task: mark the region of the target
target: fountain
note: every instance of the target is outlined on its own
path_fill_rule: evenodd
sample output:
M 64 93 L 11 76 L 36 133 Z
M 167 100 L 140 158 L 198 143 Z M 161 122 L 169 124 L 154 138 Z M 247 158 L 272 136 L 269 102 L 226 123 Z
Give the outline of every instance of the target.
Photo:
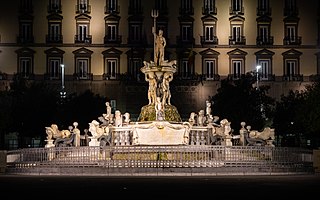
M 240 145 L 265 145 L 272 146 L 274 130 L 270 129 L 264 130 L 262 135 L 260 132 L 249 130 L 252 127 L 244 128 L 245 122 L 241 124 L 242 128 L 239 135 L 232 133 L 231 124 L 227 119 L 221 119 L 218 124 L 219 116 L 212 116 L 211 109 L 211 102 L 206 101 L 206 109 L 202 109 L 198 113 L 192 112 L 188 121 L 182 122 L 180 115 L 176 107 L 171 104 L 171 99 L 170 84 L 177 70 L 177 60 L 166 60 L 164 55 L 166 44 L 166 39 L 163 35 L 163 31 L 159 30 L 156 34 L 156 19 L 159 13 L 154 9 L 151 14 L 154 19 L 154 24 L 152 28 L 152 32 L 154 36 L 154 61 L 143 61 L 144 65 L 140 69 L 149 85 L 147 94 L 148 100 L 148 104 L 143 106 L 136 122 L 130 121 L 130 113 L 121 114 L 120 110 L 116 110 L 113 115 L 111 112 L 110 102 L 106 102 L 106 112 L 96 120 L 92 120 L 89 124 L 90 140 L 88 146 L 103 146 L 108 145 L 112 146 L 131 145 L 216 145 L 233 146 L 233 141 L 239 140 Z M 54 147 L 52 137 L 48 135 L 46 147 Z M 59 141 L 68 141 L 71 145 L 71 140 L 67 138 Z M 51 132 L 51 129 L 47 128 L 47 134 Z M 72 127 L 69 132 L 73 132 Z M 261 135 L 265 137 L 259 138 Z

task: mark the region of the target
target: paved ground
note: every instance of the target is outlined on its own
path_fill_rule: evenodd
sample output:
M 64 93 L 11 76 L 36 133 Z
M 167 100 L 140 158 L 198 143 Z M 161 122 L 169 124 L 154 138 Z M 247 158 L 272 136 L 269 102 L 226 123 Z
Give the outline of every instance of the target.
M 0 191 L 2 195 L 15 199 L 15 196 L 28 198 L 70 199 L 75 197 L 92 199 L 96 197 L 104 199 L 122 199 L 126 198 L 135 199 L 197 199 L 202 198 L 215 199 L 219 198 L 228 199 L 232 198 L 243 199 L 285 199 L 290 198 L 306 200 L 310 198 L 319 199 L 320 193 L 320 175 L 289 175 L 279 176 L 275 175 L 269 176 L 216 176 L 206 177 L 202 176 L 196 177 L 125 177 L 118 176 L 116 177 L 94 176 L 33 176 L 27 175 L 23 176 L 9 175 L 0 175 Z

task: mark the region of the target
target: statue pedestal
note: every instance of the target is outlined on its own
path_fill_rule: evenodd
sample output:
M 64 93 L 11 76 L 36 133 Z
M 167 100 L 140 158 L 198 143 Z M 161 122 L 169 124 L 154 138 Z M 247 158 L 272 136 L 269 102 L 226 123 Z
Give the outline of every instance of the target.
M 100 144 L 98 140 L 96 139 L 98 138 L 89 137 L 90 141 L 89 142 L 89 146 L 99 146 Z
M 48 139 L 50 140 L 44 140 L 48 143 L 45 145 L 45 149 L 46 148 L 54 147 L 55 145 L 53 143 L 54 140 L 52 139 Z
M 47 143 L 45 146 L 46 149 L 47 147 L 47 159 L 50 161 L 55 158 L 55 153 L 54 148 L 51 148 L 56 146 L 53 144 L 54 139 L 53 141 L 53 139 L 49 139 L 44 141 L 48 142 Z
M 165 121 L 154 121 L 149 123 L 145 123 L 135 124 L 133 128 L 133 145 L 184 145 L 188 144 L 189 139 L 190 124 L 186 123 L 172 123 Z

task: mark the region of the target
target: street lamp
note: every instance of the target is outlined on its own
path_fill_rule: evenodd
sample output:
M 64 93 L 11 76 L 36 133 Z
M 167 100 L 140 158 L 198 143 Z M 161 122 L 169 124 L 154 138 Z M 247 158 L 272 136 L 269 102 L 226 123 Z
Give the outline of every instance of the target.
M 258 91 L 259 87 L 259 69 L 261 69 L 261 65 L 257 65 L 256 68 L 256 86 L 257 86 L 256 88 Z
M 65 98 L 66 97 L 66 93 L 64 83 L 64 72 L 65 68 L 64 64 L 62 64 L 60 65 L 61 69 L 61 87 L 60 96 L 61 98 Z

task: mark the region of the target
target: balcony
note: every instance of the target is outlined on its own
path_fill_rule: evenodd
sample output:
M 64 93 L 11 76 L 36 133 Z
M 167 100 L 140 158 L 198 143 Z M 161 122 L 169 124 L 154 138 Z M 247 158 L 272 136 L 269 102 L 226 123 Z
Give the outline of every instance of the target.
M 206 39 L 206 36 L 200 36 L 200 40 L 202 47 L 206 47 L 212 45 L 216 45 L 218 44 L 218 40 L 217 36 L 213 36 L 212 39 Z
M 229 9 L 229 14 L 232 15 L 244 15 L 244 7 L 235 8 L 231 7 Z
M 266 37 L 258 36 L 256 39 L 256 44 L 260 46 L 261 45 L 273 45 L 274 41 L 274 37 L 272 36 Z
M 111 38 L 111 37 L 106 35 L 104 38 L 104 44 L 106 45 L 110 45 L 108 44 L 113 45 L 117 44 L 115 45 L 120 45 L 122 42 L 122 36 L 118 35 L 119 36 L 115 36 L 115 38 Z
M 192 7 L 188 8 L 179 8 L 179 14 L 183 16 L 184 15 L 193 15 L 194 13 L 194 8 Z
M 62 12 L 62 6 L 57 4 L 50 4 L 52 5 L 48 5 L 47 8 L 47 12 L 52 14 L 53 13 L 57 13 L 61 14 Z
M 205 6 L 207 7 L 202 7 L 202 14 L 205 15 L 216 15 L 217 13 L 217 8 L 212 6 Z
M 56 44 L 54 43 L 58 44 L 62 44 L 63 40 L 63 36 L 59 34 L 60 35 L 46 35 L 46 43 L 51 44 Z
M 283 44 L 286 45 L 301 45 L 302 38 L 300 37 L 302 36 L 293 36 L 295 37 L 286 36 L 283 40 Z
M 295 75 L 283 75 L 283 81 L 303 81 L 303 75 L 297 74 L 293 74 Z
M 271 16 L 272 9 L 270 8 L 257 8 L 257 16 Z
M 120 6 L 111 7 L 109 6 L 105 6 L 104 9 L 105 10 L 104 13 L 107 14 L 119 14 L 120 12 Z
M 191 37 L 187 38 L 182 38 L 181 36 L 177 36 L 176 39 L 178 47 L 179 46 L 187 46 L 194 45 L 195 43 L 195 38 Z
M 91 6 L 86 4 L 77 4 L 75 8 L 76 10 L 76 14 L 90 14 L 91 12 Z
M 246 40 L 245 36 L 236 37 L 230 36 L 229 37 L 229 45 L 244 45 L 246 44 Z
M 91 44 L 92 42 L 92 35 L 88 35 L 84 36 L 80 35 L 75 35 L 75 43 L 78 44 Z
M 32 36 L 27 37 L 23 36 L 18 36 L 17 39 L 17 43 L 22 44 L 27 44 L 34 43 L 34 37 Z

